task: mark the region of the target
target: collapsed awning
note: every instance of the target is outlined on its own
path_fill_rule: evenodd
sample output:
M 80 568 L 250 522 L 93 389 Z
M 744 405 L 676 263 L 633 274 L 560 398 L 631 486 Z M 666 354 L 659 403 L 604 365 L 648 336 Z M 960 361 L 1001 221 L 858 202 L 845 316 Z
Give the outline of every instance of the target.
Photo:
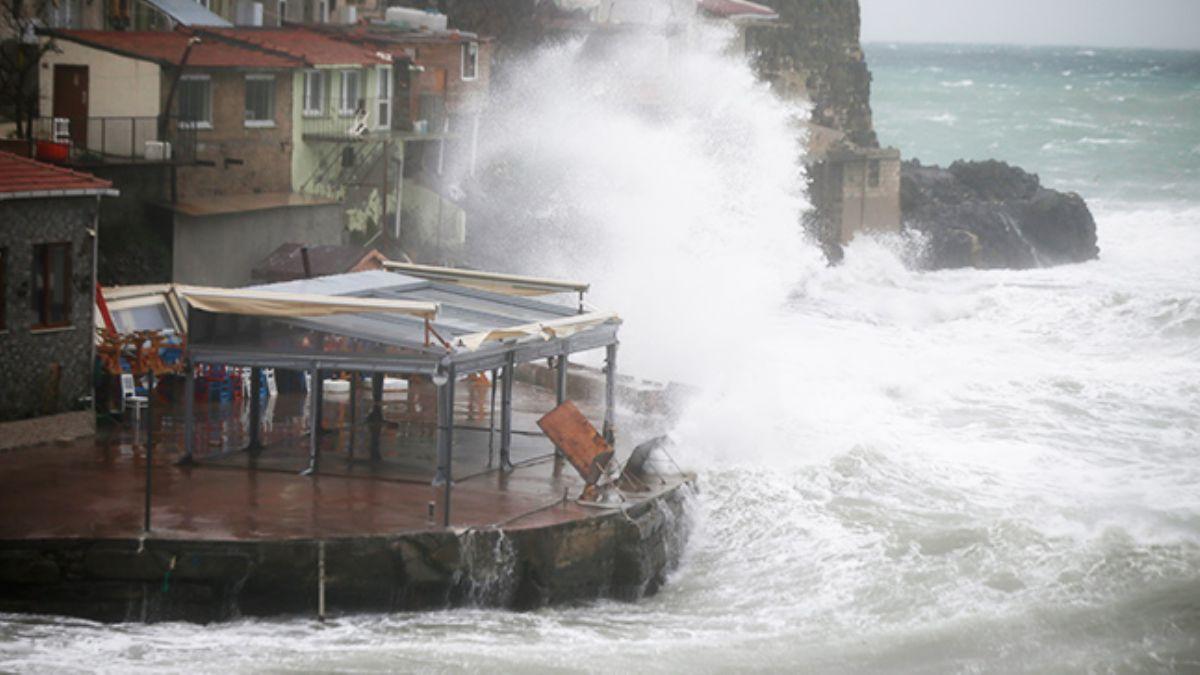
M 400 272 L 409 276 L 445 283 L 449 283 L 492 292 L 528 297 L 570 292 L 583 293 L 589 289 L 589 284 L 581 282 L 565 281 L 537 277 L 487 272 L 482 271 L 405 263 L 393 261 L 384 261 L 382 266 L 391 271 Z
M 381 299 L 243 289 L 230 289 L 188 286 L 175 286 L 176 291 L 192 307 L 208 312 L 273 317 L 318 317 L 345 314 L 389 313 L 410 315 L 426 319 L 434 319 L 438 311 L 438 303 L 425 301 Z
M 472 352 L 489 342 L 511 339 L 539 338 L 545 340 L 556 338 L 564 338 L 592 327 L 612 321 L 620 321 L 616 312 L 592 312 L 565 318 L 541 322 L 536 322 L 459 336 L 454 343 Z

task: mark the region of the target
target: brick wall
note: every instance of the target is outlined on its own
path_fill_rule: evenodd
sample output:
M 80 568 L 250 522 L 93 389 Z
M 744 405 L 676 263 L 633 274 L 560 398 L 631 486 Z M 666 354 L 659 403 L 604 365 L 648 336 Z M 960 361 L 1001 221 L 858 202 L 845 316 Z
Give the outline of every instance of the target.
M 93 227 L 99 201 L 94 197 L 0 200 L 0 246 L 5 252 L 5 327 L 0 333 L 0 422 L 91 407 L 84 399 L 92 394 L 93 330 L 93 240 L 88 230 Z M 33 248 L 36 243 L 70 242 L 71 256 L 70 305 L 70 326 L 41 331 L 34 328 L 38 321 L 33 306 L 34 281 Z
M 212 128 L 196 130 L 197 159 L 206 164 L 202 166 L 183 166 L 178 169 L 178 197 L 182 202 L 214 196 L 244 193 L 286 192 L 291 190 L 292 119 L 292 73 L 288 71 L 265 73 L 275 75 L 274 127 L 247 127 L 245 121 L 245 90 L 246 72 L 218 70 L 204 72 L 188 70 L 189 74 L 205 73 L 210 77 L 212 97 Z M 164 100 L 171 81 L 163 79 Z

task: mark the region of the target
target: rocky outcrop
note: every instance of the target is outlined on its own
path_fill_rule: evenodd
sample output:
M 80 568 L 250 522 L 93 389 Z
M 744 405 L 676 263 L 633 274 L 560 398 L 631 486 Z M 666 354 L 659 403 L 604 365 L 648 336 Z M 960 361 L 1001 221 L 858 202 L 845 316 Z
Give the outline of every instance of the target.
M 812 102 L 811 122 L 844 132 L 850 142 L 863 147 L 879 147 L 873 127 L 870 100 L 871 76 L 859 41 L 860 11 L 858 0 L 766 0 L 764 4 L 771 6 L 780 15 L 780 21 L 772 26 L 752 29 L 748 35 L 749 50 L 754 53 L 756 70 L 784 95 L 803 96 Z
M 1021 269 L 1086 261 L 1098 257 L 1096 224 L 1084 200 L 1077 193 L 1065 193 L 1042 187 L 1037 175 L 999 161 L 956 161 L 948 168 L 921 165 L 918 160 L 903 163 L 901 174 L 901 209 L 905 229 L 923 233 L 929 240 L 923 266 L 934 269 L 964 267 Z

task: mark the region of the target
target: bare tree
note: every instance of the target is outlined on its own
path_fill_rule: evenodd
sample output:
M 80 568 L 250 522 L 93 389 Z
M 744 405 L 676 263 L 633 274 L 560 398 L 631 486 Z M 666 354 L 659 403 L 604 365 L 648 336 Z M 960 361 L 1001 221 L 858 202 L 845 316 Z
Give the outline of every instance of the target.
M 56 0 L 0 0 L 0 119 L 7 118 L 15 122 L 18 137 L 27 139 L 32 137 L 34 119 L 38 111 L 38 67 L 43 54 L 56 50 L 53 40 L 39 37 L 35 30 L 57 5 Z

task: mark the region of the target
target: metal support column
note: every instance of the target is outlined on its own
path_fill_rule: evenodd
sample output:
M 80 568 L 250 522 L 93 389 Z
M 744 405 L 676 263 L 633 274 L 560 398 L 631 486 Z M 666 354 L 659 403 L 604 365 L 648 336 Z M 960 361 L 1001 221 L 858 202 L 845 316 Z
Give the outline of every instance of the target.
M 438 424 L 437 447 L 438 465 L 434 483 L 442 485 L 444 490 L 443 505 L 443 526 L 450 526 L 451 496 L 453 477 L 452 465 L 453 455 L 453 432 L 456 373 L 452 365 L 447 374 L 447 382 L 438 388 L 438 403 L 437 420 Z
M 614 422 L 617 366 L 617 342 L 606 346 L 605 383 L 605 408 L 602 434 L 606 442 L 613 446 L 615 435 L 615 426 Z
M 251 368 L 250 381 L 249 441 L 246 450 L 253 453 L 261 451 L 263 447 L 261 440 L 261 386 L 262 370 L 258 367 Z
M 177 464 L 184 465 L 191 465 L 194 461 L 193 455 L 195 442 L 194 435 L 195 382 L 195 372 L 194 365 L 189 361 L 185 361 L 184 416 L 184 455 Z
M 504 377 L 501 392 L 501 434 L 500 469 L 510 469 L 514 466 L 511 461 L 512 415 L 513 391 L 513 381 L 515 377 L 515 361 L 513 353 L 509 353 L 504 371 Z
M 323 433 L 323 427 L 322 420 L 324 408 L 323 397 L 323 372 L 319 369 L 315 369 L 312 374 L 310 388 L 310 395 L 315 400 L 313 424 L 316 433 Z
M 499 369 L 496 369 L 491 372 L 491 387 L 490 400 L 489 423 L 488 462 L 487 466 L 491 468 L 494 458 L 494 444 L 496 421 L 495 417 L 496 407 L 496 397 L 498 382 Z
M 147 437 L 145 451 L 145 483 L 144 506 L 144 532 L 149 532 L 151 528 L 151 499 L 154 441 L 153 426 L 153 410 L 155 379 L 154 373 L 151 371 L 148 376 L 146 415 Z
M 353 458 L 357 426 L 357 404 L 360 375 L 357 371 L 350 372 L 350 395 L 348 416 L 349 416 L 349 431 L 348 458 Z
M 318 471 L 319 457 L 319 447 L 320 413 L 319 406 L 320 396 L 314 383 L 310 388 L 310 396 L 309 400 L 311 421 L 309 439 L 309 466 L 301 475 L 313 475 Z M 320 370 L 314 367 L 309 370 L 313 383 L 317 382 L 320 375 Z
M 557 358 L 556 377 L 556 405 L 562 405 L 567 399 L 568 363 L 569 363 L 566 351 Z M 556 460 L 561 460 L 564 456 L 562 450 L 556 446 L 555 451 Z
M 370 433 L 370 456 L 373 461 L 381 460 L 380 440 L 383 415 L 382 409 L 383 403 L 384 379 L 385 375 L 379 371 L 372 375 L 372 397 L 373 405 L 368 417 Z

